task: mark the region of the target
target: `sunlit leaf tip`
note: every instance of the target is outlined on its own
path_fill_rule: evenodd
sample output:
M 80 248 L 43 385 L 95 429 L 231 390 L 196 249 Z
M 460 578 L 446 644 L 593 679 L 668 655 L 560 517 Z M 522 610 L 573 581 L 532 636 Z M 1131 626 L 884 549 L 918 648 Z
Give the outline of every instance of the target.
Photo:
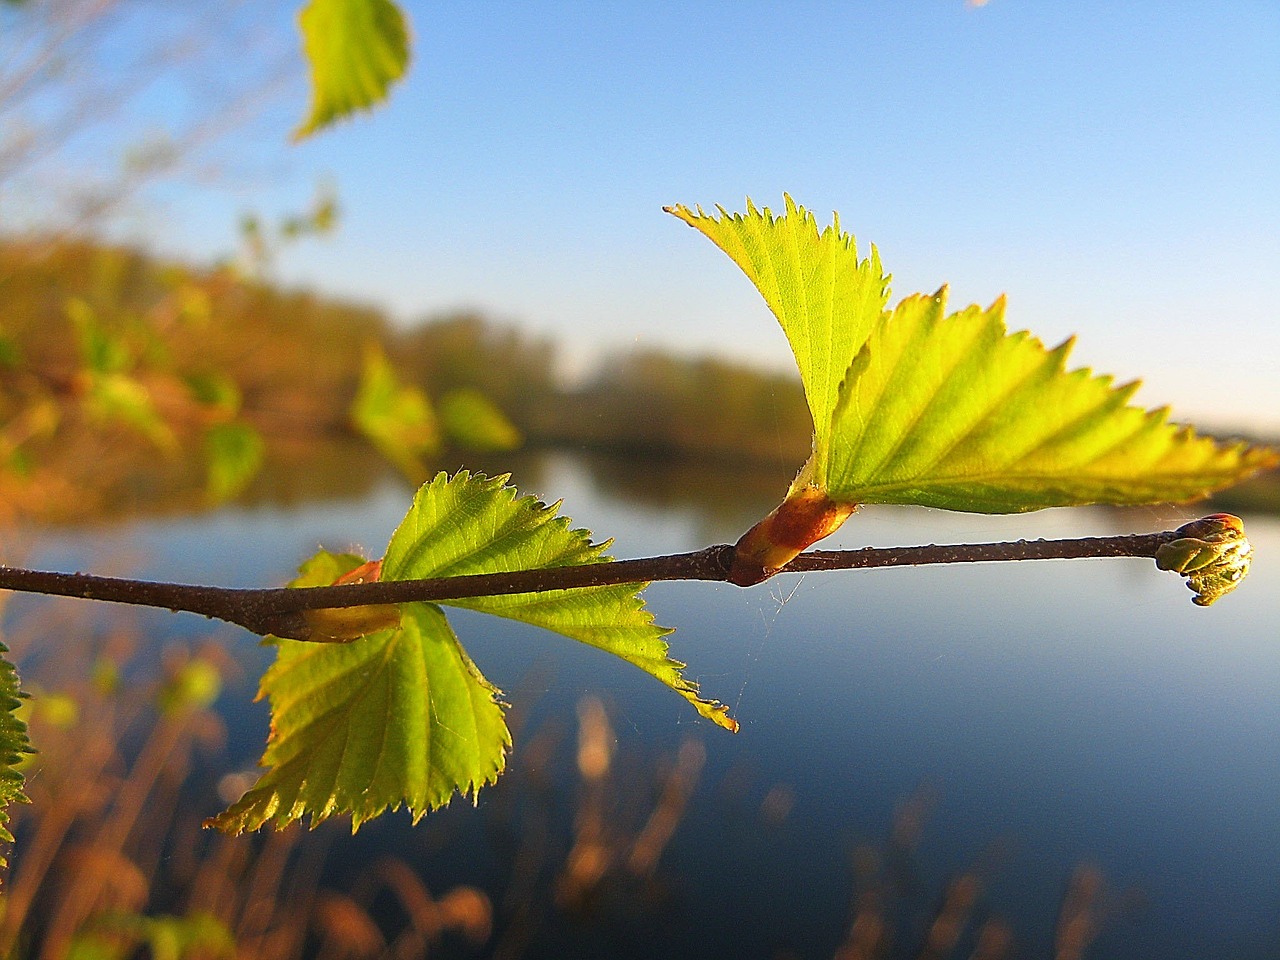
M 548 505 L 532 496 L 520 496 L 505 475 L 493 478 L 462 471 L 452 476 L 442 472 L 421 487 L 410 510 L 390 540 L 383 566 L 383 579 L 414 579 L 571 566 L 608 561 L 609 542 L 594 543 L 589 530 L 573 528 L 570 518 L 559 514 L 559 504 Z M 669 658 L 665 636 L 672 631 L 655 624 L 640 595 L 646 583 L 625 584 L 441 601 L 446 605 L 463 607 L 513 619 L 548 629 L 615 655 L 644 670 L 685 697 L 701 715 L 727 729 L 737 728 L 723 705 L 700 698 L 696 685 L 682 675 L 683 664 Z
M 1186 579 L 1188 588 L 1195 592 L 1192 602 L 1200 606 L 1209 606 L 1236 588 L 1248 574 L 1252 559 L 1252 547 L 1244 532 L 1243 520 L 1233 515 L 1218 513 L 1188 523 L 1175 530 L 1176 538 L 1158 548 L 1155 558 L 1156 568 L 1182 574 Z
M 829 226 L 820 228 L 813 214 L 784 194 L 784 214 L 778 217 L 767 207 L 761 209 L 748 199 L 746 214 L 731 214 L 719 206 L 715 216 L 679 204 L 665 209 L 709 238 L 745 272 L 781 325 L 795 356 L 815 427 L 815 448 L 824 449 L 829 442 L 828 427 L 839 389 L 852 360 L 884 313 L 890 290 L 890 277 L 884 273 L 876 247 L 872 246 L 867 257 L 859 258 L 855 237 L 841 231 L 837 215 Z
M 311 0 L 298 16 L 304 51 L 310 67 L 312 87 L 311 107 L 307 119 L 294 133 L 295 139 L 302 139 L 339 120 L 375 106 L 387 97 L 390 86 L 405 74 L 410 54 L 409 28 L 404 13 L 392 0 Z

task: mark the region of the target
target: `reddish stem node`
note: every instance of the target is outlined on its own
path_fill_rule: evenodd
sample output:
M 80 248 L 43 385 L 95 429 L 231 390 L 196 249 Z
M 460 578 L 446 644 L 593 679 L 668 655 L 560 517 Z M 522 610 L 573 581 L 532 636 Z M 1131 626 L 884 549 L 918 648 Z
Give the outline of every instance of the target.
M 733 564 L 729 573 L 729 581 L 740 586 L 750 586 L 763 581 L 774 575 L 809 546 L 836 531 L 857 508 L 857 504 L 834 502 L 824 492 L 814 487 L 806 487 L 789 495 L 778 507 L 744 534 L 736 544 Z

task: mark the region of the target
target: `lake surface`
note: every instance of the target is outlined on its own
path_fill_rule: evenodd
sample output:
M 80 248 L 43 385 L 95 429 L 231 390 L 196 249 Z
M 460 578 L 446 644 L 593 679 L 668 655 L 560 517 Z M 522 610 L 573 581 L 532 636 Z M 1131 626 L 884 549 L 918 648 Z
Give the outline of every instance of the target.
M 1105 877 L 1100 934 L 1086 956 L 1094 958 L 1280 958 L 1280 636 L 1280 521 L 1246 517 L 1257 557 L 1250 581 L 1211 610 L 1195 607 L 1181 581 L 1140 560 L 1089 560 L 788 575 L 751 590 L 695 583 L 654 585 L 645 595 L 659 622 L 678 627 L 671 648 L 706 694 L 729 703 L 743 729 L 734 737 L 699 719 L 680 698 L 619 660 L 532 628 L 464 612 L 454 622 L 472 657 L 522 717 L 513 755 L 513 778 L 543 729 L 561 730 L 570 760 L 547 761 L 546 776 L 570 793 L 575 709 L 587 692 L 602 696 L 618 740 L 618 770 L 651 770 L 690 736 L 704 744 L 707 762 L 687 812 L 660 863 L 668 894 L 659 919 L 537 934 L 527 956 L 832 956 L 854 916 L 856 852 L 870 844 L 897 879 L 892 907 L 903 955 L 919 955 L 920 925 L 936 911 L 948 878 L 975 869 L 984 881 L 976 916 L 1007 919 L 1025 956 L 1049 956 L 1060 906 L 1073 868 L 1092 865 Z M 108 530 L 46 537 L 35 549 L 35 564 L 232 585 L 277 585 L 320 544 L 378 555 L 410 500 L 408 489 L 390 480 L 361 498 L 290 507 L 232 507 L 202 518 L 124 524 Z M 564 511 L 601 537 L 613 536 L 617 558 L 680 551 L 735 538 L 783 489 L 761 501 L 757 484 L 739 507 L 743 485 L 731 473 L 684 480 L 701 493 L 687 494 L 668 474 L 558 454 L 535 456 L 513 478 L 523 491 L 564 501 Z M 1057 510 L 1010 518 L 985 518 L 922 509 L 874 508 L 857 515 L 826 547 L 1096 535 L 1165 529 L 1172 516 L 1152 511 Z M 463 881 L 493 886 L 504 869 L 480 850 L 502 787 L 410 827 L 400 814 L 362 829 L 351 851 L 395 850 L 419 864 L 435 890 Z M 232 764 L 250 764 L 263 744 L 267 719 L 249 680 L 223 698 Z M 912 849 L 888 841 L 897 811 L 910 799 L 929 812 Z M 143 622 L 170 638 L 200 636 L 211 628 L 198 618 L 146 615 Z M 268 656 L 248 634 L 225 631 L 226 639 L 249 664 L 264 665 Z M 632 795 L 649 797 L 654 777 L 637 772 Z

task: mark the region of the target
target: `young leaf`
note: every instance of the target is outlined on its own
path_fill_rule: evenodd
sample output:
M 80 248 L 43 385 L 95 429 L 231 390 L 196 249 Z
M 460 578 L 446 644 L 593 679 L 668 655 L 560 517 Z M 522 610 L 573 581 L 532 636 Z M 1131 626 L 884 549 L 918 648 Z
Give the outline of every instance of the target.
M 421 459 L 436 452 L 439 446 L 439 432 L 435 415 L 427 396 L 416 387 L 401 384 L 385 355 L 377 346 L 371 345 L 366 348 L 360 385 L 353 401 L 350 413 L 353 424 L 377 449 L 409 477 L 420 480 L 426 475 Z
M 559 504 L 548 506 L 531 497 L 517 497 L 506 476 L 489 478 L 462 471 L 451 478 L 442 472 L 420 489 L 410 510 L 393 535 L 383 561 L 382 579 L 413 579 L 577 565 L 605 560 L 608 543 L 593 544 L 587 531 L 571 528 L 568 518 L 557 516 Z M 732 731 L 737 727 L 722 704 L 699 698 L 696 685 L 682 676 L 683 664 L 669 658 L 665 637 L 671 630 L 655 625 L 638 594 L 646 584 L 632 584 L 442 601 L 449 605 L 464 607 L 537 625 L 607 651 L 648 672 L 686 698 L 701 715 Z
M 1069 342 L 1050 352 L 1026 333 L 1005 335 L 1002 301 L 986 312 L 973 307 L 942 323 L 942 298 L 909 297 L 891 314 L 884 312 L 889 287 L 874 247 L 866 260 L 858 260 L 853 238 L 840 233 L 838 221 L 820 232 L 811 214 L 788 198 L 782 218 L 748 203 L 747 213 L 712 216 L 680 206 L 666 209 L 710 238 L 746 272 L 783 326 L 797 361 L 814 423 L 813 453 L 777 509 L 749 530 L 737 543 L 729 580 L 744 586 L 759 582 L 777 572 L 807 546 L 836 530 L 860 502 L 912 503 L 969 511 L 1002 513 L 1095 502 L 1128 504 L 1190 499 L 1231 484 L 1277 461 L 1277 452 L 1243 445 L 1222 445 L 1166 423 L 1166 413 L 1125 406 L 1137 384 L 1115 388 L 1087 371 L 1063 372 Z
M 440 420 L 446 433 L 453 442 L 469 450 L 492 452 L 502 452 L 518 448 L 522 442 L 521 434 L 496 404 L 483 393 L 473 388 L 458 388 L 450 391 L 440 398 L 439 407 Z
M 96 311 L 82 298 L 71 298 L 64 305 L 65 312 L 71 321 L 76 333 L 80 356 L 86 370 L 95 374 L 110 374 L 123 372 L 132 365 L 133 359 L 128 345 L 123 338 L 108 331 L 99 320 Z
M 162 451 L 173 452 L 178 448 L 178 441 L 172 429 L 164 420 L 157 409 L 150 390 L 140 381 L 125 373 L 94 373 L 85 371 L 82 375 L 84 407 L 90 416 L 102 421 L 123 423 L 140 434 Z
M 9 649 L 0 643 L 0 844 L 12 843 L 14 838 L 6 826 L 9 820 L 7 809 L 10 804 L 28 801 L 23 792 L 23 777 L 18 768 L 24 757 L 32 753 L 25 722 L 15 713 L 23 700 L 15 667 L 3 656 Z M 7 858 L 0 852 L 0 868 L 7 866 Z
M 370 109 L 386 98 L 390 85 L 403 76 L 409 60 L 409 38 L 404 14 L 392 0 L 311 0 L 300 14 L 299 23 L 312 78 L 312 103 L 308 118 L 294 134 L 295 139 L 303 139 L 316 131 L 358 111 Z
M 831 225 L 820 231 L 813 214 L 784 195 L 785 215 L 776 218 L 767 207 L 759 211 L 748 198 L 746 214 L 730 214 L 718 206 L 719 217 L 706 215 L 699 206 L 694 212 L 681 204 L 664 209 L 704 234 L 733 259 L 758 289 L 785 332 L 798 365 L 815 428 L 815 459 L 821 459 L 829 443 L 828 430 L 840 387 L 851 362 L 883 314 L 888 299 L 890 277 L 885 275 L 874 245 L 869 256 L 859 260 L 855 238 L 840 231 L 838 214 Z
M 221 503 L 239 494 L 259 471 L 265 457 L 265 443 L 257 430 L 243 420 L 213 425 L 207 430 L 204 439 L 206 466 L 206 496 L 212 503 Z
M 817 478 L 833 500 L 855 503 L 911 503 L 981 513 L 1014 513 L 1054 506 L 1096 503 L 1132 504 L 1195 499 L 1277 461 L 1276 452 L 1240 444 L 1223 445 L 1167 422 L 1167 410 L 1148 411 L 1126 404 L 1139 384 L 1112 387 L 1110 377 L 1093 376 L 1087 369 L 1064 370 L 1072 340 L 1050 351 L 1027 332 L 1005 333 L 1003 299 L 984 310 L 974 306 L 945 317 L 945 289 L 933 296 L 909 296 L 875 330 L 853 363 L 832 417 L 833 445 L 825 475 Z
M 217 371 L 204 371 L 186 376 L 184 380 L 192 399 L 197 403 L 207 408 L 212 413 L 228 418 L 234 417 L 240 410 L 243 398 L 238 384 L 227 374 Z
M 270 821 L 281 827 L 308 814 L 314 826 L 334 815 L 350 812 L 353 828 L 387 810 L 407 806 L 416 821 L 428 811 L 448 803 L 455 791 L 473 795 L 501 773 L 510 739 L 497 693 L 467 656 L 438 606 L 413 602 L 402 607 L 401 627 L 374 633 L 348 643 L 312 643 L 277 639 L 277 660 L 262 678 L 260 695 L 270 698 L 273 728 L 261 764 L 270 768 L 240 800 L 208 823 L 231 834 L 254 830 Z M 293 586 L 328 584 L 363 563 L 362 557 L 321 553 L 306 564 Z

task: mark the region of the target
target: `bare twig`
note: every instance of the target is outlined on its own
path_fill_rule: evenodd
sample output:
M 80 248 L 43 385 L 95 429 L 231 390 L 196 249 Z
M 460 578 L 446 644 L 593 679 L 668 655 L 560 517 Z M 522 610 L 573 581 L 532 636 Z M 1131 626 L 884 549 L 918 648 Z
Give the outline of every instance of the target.
M 170 583 L 0 567 L 0 589 L 139 605 L 195 613 L 237 624 L 253 632 L 306 640 L 310 632 L 302 611 L 421 601 L 436 601 L 654 581 L 697 580 L 728 582 L 735 547 L 723 544 L 688 553 L 560 567 L 426 579 L 356 583 L 322 587 L 249 589 Z M 814 550 L 797 556 L 785 569 L 792 572 L 934 564 L 1101 557 L 1154 558 L 1159 547 L 1179 536 L 1174 530 L 1156 533 L 1105 537 L 844 550 Z

